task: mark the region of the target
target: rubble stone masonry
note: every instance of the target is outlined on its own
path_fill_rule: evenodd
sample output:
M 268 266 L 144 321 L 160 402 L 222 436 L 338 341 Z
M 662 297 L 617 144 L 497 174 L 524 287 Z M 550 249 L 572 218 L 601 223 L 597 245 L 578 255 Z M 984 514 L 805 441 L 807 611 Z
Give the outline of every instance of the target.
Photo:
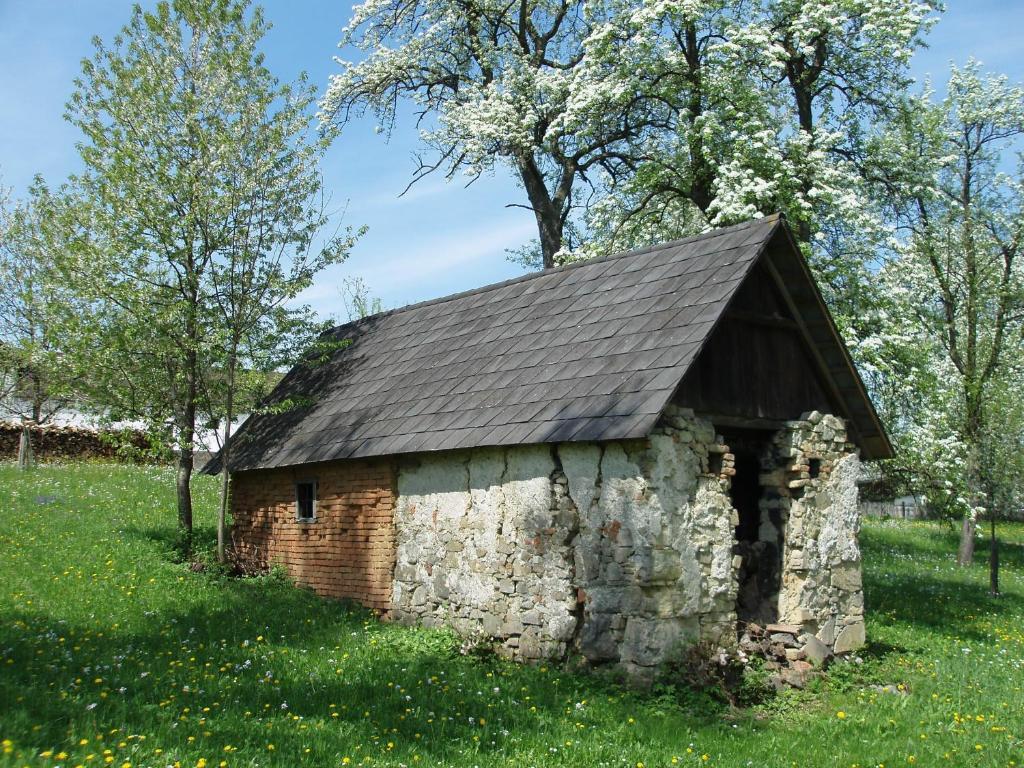
M 579 654 L 593 663 L 616 663 L 641 677 L 661 663 L 677 646 L 698 640 L 736 642 L 736 582 L 732 541 L 736 517 L 729 503 L 725 446 L 718 444 L 712 424 L 675 408 L 647 440 L 516 447 L 422 455 L 398 465 L 397 563 L 392 605 L 396 619 L 430 625 L 450 624 L 462 633 L 496 639 L 507 655 L 527 660 Z
M 398 468 L 397 557 L 392 604 L 395 619 L 432 626 L 450 625 L 463 634 L 493 640 L 508 656 L 530 660 L 578 654 L 592 663 L 613 663 L 641 681 L 682 646 L 701 640 L 728 647 L 737 641 L 738 556 L 733 552 L 738 515 L 729 498 L 734 458 L 711 423 L 673 405 L 647 440 L 512 447 L 418 455 L 401 461 Z M 768 446 L 764 519 L 768 523 L 770 508 L 780 507 L 783 531 L 765 525 L 766 536 L 781 536 L 783 559 L 778 608 L 782 620 L 795 622 L 840 651 L 864 643 L 856 510 L 856 456 L 839 419 L 810 413 L 807 418 L 789 423 Z
M 844 421 L 834 416 L 812 412 L 775 436 L 774 448 L 780 475 L 774 479 L 785 488 L 779 500 L 786 522 L 779 614 L 780 621 L 800 626 L 839 654 L 854 650 L 865 644 L 864 605 L 861 556 L 859 546 L 860 517 L 856 484 L 859 473 L 859 460 L 855 447 L 848 442 Z

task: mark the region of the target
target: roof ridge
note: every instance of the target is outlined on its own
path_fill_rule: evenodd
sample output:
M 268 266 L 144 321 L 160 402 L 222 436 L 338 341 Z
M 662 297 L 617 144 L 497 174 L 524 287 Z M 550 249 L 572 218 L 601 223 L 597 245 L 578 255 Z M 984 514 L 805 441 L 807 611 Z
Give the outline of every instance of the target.
M 471 289 L 406 305 L 374 314 L 332 327 L 326 333 L 333 334 L 345 328 L 352 327 L 408 311 L 467 297 L 548 275 L 606 261 L 633 256 L 674 247 L 687 243 L 747 227 L 786 220 L 784 214 L 778 212 L 719 228 L 714 228 L 702 233 L 662 243 L 658 243 L 642 247 L 560 265 Z

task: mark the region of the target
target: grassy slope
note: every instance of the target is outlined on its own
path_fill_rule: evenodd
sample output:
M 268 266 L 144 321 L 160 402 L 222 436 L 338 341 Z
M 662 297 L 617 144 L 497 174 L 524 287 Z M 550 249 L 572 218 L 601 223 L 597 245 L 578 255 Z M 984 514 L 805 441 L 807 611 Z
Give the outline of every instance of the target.
M 1005 527 L 1003 599 L 988 599 L 984 564 L 962 572 L 952 564 L 956 536 L 936 524 L 869 524 L 864 532 L 870 645 L 861 664 L 836 667 L 829 684 L 807 693 L 783 696 L 760 710 L 731 712 L 700 696 L 664 689 L 647 695 L 623 691 L 600 678 L 462 657 L 446 633 L 398 628 L 272 580 L 233 581 L 190 572 L 169 556 L 174 517 L 171 474 L 163 470 L 100 466 L 49 467 L 21 476 L 8 464 L 0 469 L 0 765 L 301 766 L 379 765 L 524 766 L 854 766 L 947 765 L 1010 766 L 1024 762 L 1024 526 Z M 203 477 L 196 488 L 200 522 L 209 536 L 215 497 L 214 483 Z M 870 682 L 902 684 L 909 693 L 875 693 Z

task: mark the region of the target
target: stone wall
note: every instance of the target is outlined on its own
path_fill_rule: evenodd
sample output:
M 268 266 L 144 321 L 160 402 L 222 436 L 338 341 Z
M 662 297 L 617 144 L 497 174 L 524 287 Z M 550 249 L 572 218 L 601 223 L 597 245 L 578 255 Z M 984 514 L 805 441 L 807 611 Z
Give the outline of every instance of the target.
M 398 472 L 398 502 L 396 510 L 397 558 L 392 603 L 395 619 L 433 626 L 449 624 L 465 635 L 499 638 L 510 655 L 527 659 L 565 656 L 577 625 L 577 603 L 571 550 L 578 523 L 558 471 L 557 454 L 550 446 L 524 446 L 420 455 L 400 464 Z
M 577 582 L 585 595 L 577 649 L 588 661 L 617 663 L 634 676 L 644 677 L 680 647 L 698 640 L 734 642 L 736 587 L 732 549 L 733 527 L 737 523 L 727 495 L 729 463 L 711 425 L 682 409 L 672 408 L 648 440 L 599 446 L 571 444 L 559 448 L 571 496 L 580 518 L 580 533 L 574 550 Z
M 836 417 L 813 412 L 794 422 L 778 434 L 773 445 L 778 468 L 771 480 L 782 489 L 778 501 L 785 520 L 782 583 L 779 598 L 779 621 L 800 626 L 840 654 L 862 646 L 865 640 L 861 561 L 858 539 L 860 522 L 857 494 L 859 460 L 855 447 L 848 442 L 844 422 Z
M 388 461 L 351 461 L 287 469 L 261 470 L 237 473 L 232 477 L 232 559 L 248 571 L 264 569 L 275 563 L 283 565 L 292 579 L 326 597 L 351 599 L 384 613 L 390 606 L 395 557 L 394 506 L 394 467 Z M 296 521 L 296 481 L 317 481 L 316 521 L 309 523 Z
M 727 499 L 729 464 L 710 424 L 681 409 L 673 409 L 649 440 L 608 443 L 517 447 L 427 455 L 400 464 L 398 472 L 397 555 L 393 601 L 394 616 L 403 621 L 451 625 L 466 634 L 495 638 L 507 654 L 524 660 L 578 653 L 593 663 L 614 662 L 641 676 L 652 670 L 680 645 L 698 640 L 735 641 L 735 579 L 731 537 L 736 518 Z

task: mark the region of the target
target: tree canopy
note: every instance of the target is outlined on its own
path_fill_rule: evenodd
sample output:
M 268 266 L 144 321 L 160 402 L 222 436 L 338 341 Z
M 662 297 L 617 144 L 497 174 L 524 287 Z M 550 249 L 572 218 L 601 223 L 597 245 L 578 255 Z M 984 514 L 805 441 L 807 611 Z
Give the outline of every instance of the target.
M 26 200 L 14 204 L 8 199 L 0 200 L 0 283 L 4 288 L 0 293 L 0 415 L 24 418 L 40 423 L 46 422 L 82 394 L 84 370 L 81 351 L 77 346 L 79 312 L 75 310 L 81 299 L 74 285 L 65 280 L 60 265 L 67 244 L 64 226 L 68 213 L 62 194 L 52 192 L 41 177 L 35 177 Z
M 187 538 L 191 530 L 190 482 L 195 436 L 201 417 L 230 417 L 237 401 L 238 368 L 265 369 L 276 364 L 318 328 L 310 312 L 293 301 L 321 269 L 346 257 L 353 234 L 325 231 L 331 221 L 317 165 L 333 135 L 312 130 L 314 91 L 303 81 L 283 85 L 265 68 L 258 44 L 268 28 L 262 13 L 243 0 L 172 0 L 145 12 L 136 6 L 130 22 L 108 47 L 97 39 L 95 58 L 85 61 L 67 112 L 86 137 L 79 147 L 85 169 L 74 181 L 81 192 L 90 241 L 75 251 L 72 269 L 88 281 L 98 312 L 95 325 L 102 333 L 96 347 L 106 398 L 153 421 L 171 419 L 179 448 L 178 517 Z
M 551 267 L 557 261 L 665 239 L 783 209 L 805 239 L 841 225 L 848 231 L 866 227 L 862 136 L 896 101 L 909 82 L 908 61 L 934 17 L 934 4 L 913 0 L 774 0 L 754 3 L 726 0 L 603 2 L 528 0 L 514 4 L 439 0 L 368 0 L 356 6 L 341 42 L 367 52 L 360 61 L 339 61 L 343 71 L 333 77 L 322 104 L 323 116 L 342 124 L 369 109 L 390 130 L 403 98 L 415 102 L 426 151 L 413 181 L 435 170 L 474 177 L 501 162 L 515 171 L 537 222 L 541 264 Z
M 892 257 L 877 277 L 885 297 L 886 341 L 880 358 L 888 376 L 899 378 L 906 395 L 892 411 L 893 426 L 905 441 L 904 461 L 933 502 L 965 517 L 960 560 L 969 561 L 973 542 L 973 521 L 979 513 L 994 513 L 993 505 L 1013 504 L 1014 493 L 1005 486 L 1017 483 L 1016 461 L 1009 456 L 1021 441 L 1022 409 L 1012 393 L 1019 389 L 1024 325 L 1024 164 L 1016 151 L 1024 134 L 1024 88 L 1011 86 L 1005 77 L 986 74 L 975 60 L 952 70 L 944 99 L 935 100 L 931 88 L 907 101 L 878 151 L 891 153 L 896 176 L 886 183 L 895 228 Z

